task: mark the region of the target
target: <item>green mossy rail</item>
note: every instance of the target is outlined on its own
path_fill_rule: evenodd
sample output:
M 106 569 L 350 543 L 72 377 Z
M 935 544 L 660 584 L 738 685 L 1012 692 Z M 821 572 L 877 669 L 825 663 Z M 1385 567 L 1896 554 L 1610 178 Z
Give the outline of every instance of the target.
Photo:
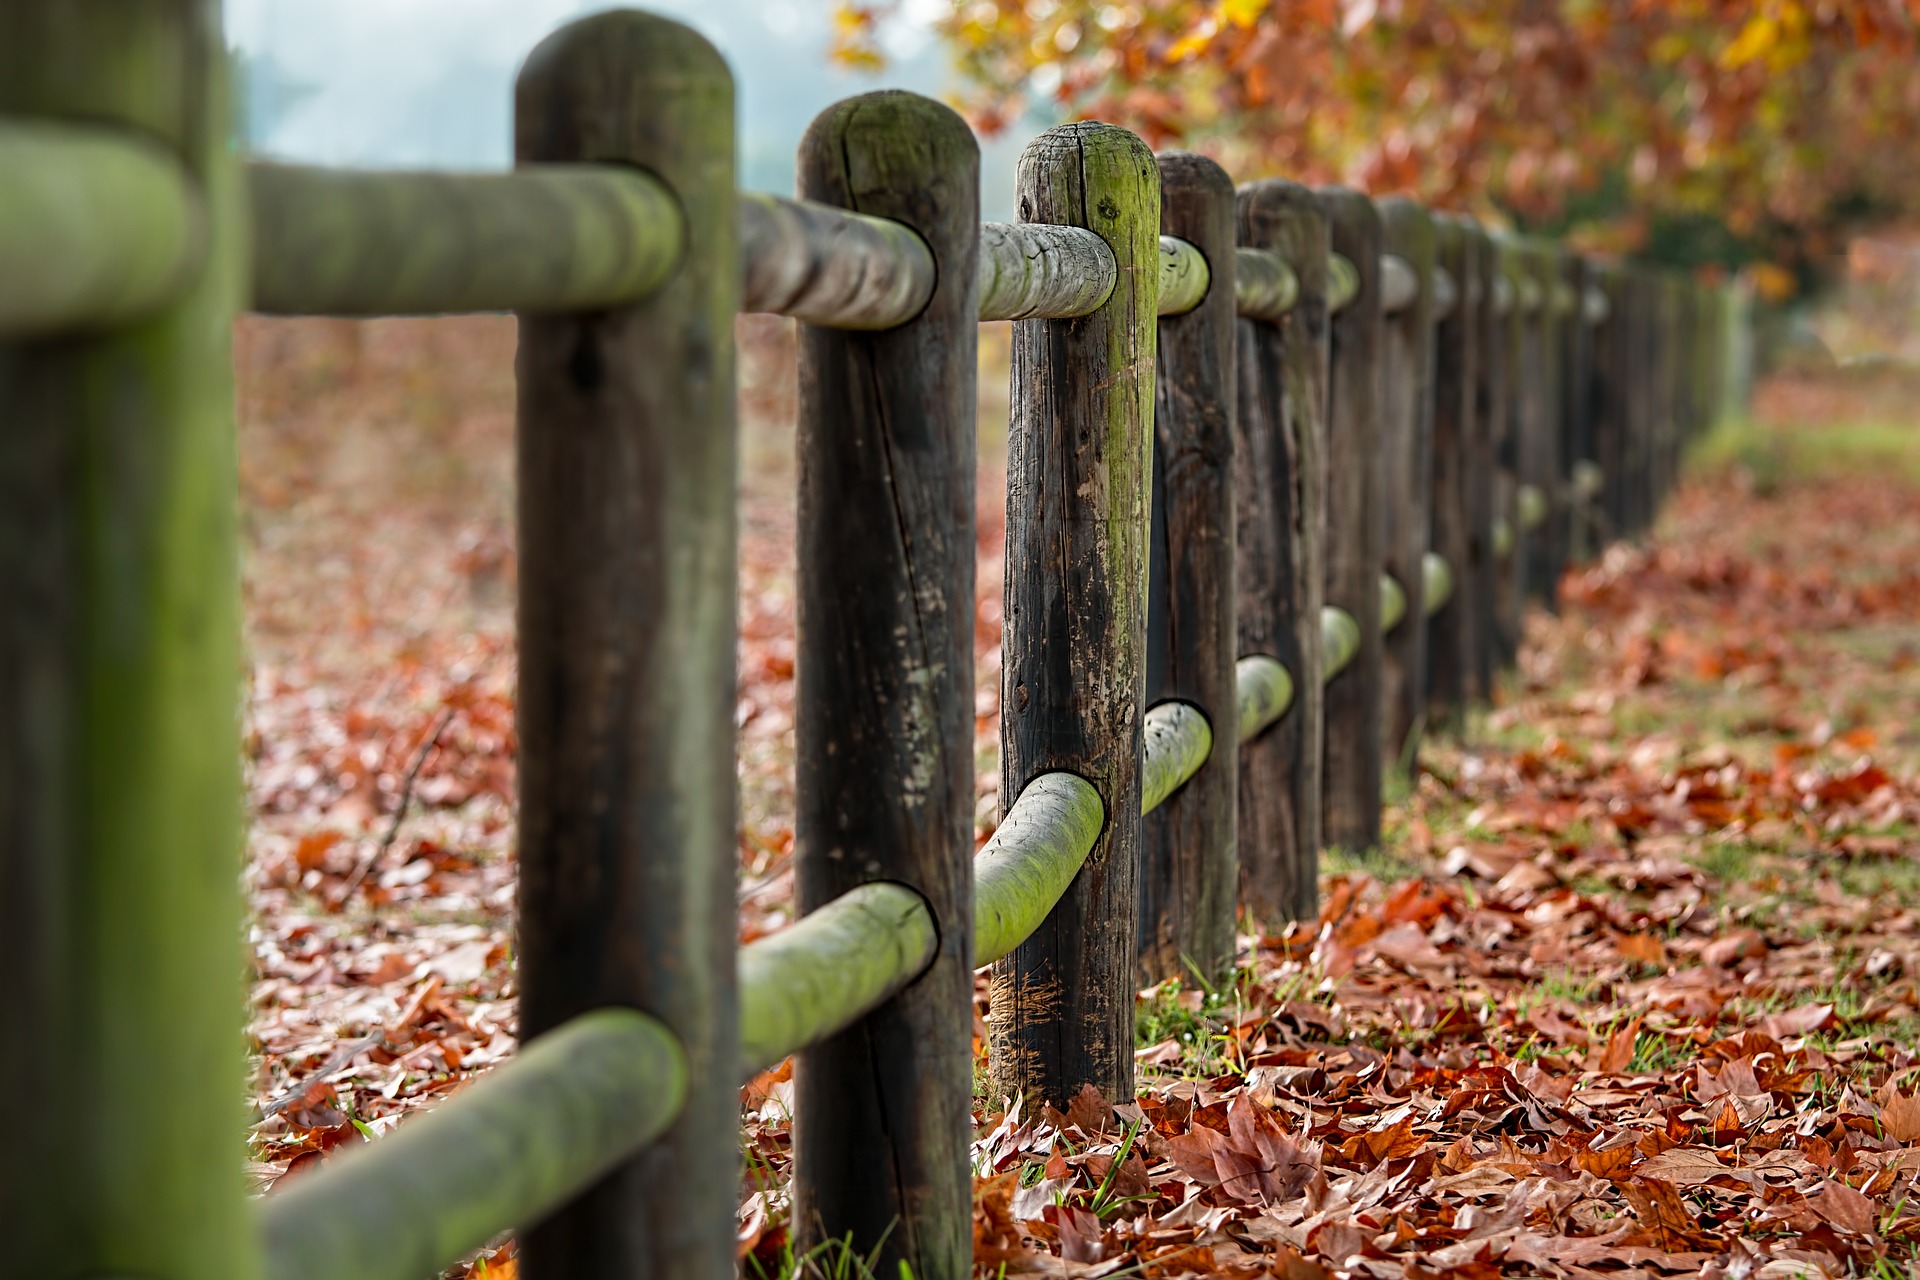
M 1355 618 L 1348 612 L 1335 606 L 1322 606 L 1323 681 L 1330 681 L 1349 666 L 1358 654 L 1361 642 L 1360 628 Z
M 678 203 L 662 183 L 640 172 L 610 165 L 528 165 L 507 174 L 353 171 L 255 162 L 247 167 L 253 205 L 254 309 L 270 314 L 389 315 L 492 311 L 567 312 L 627 305 L 649 294 L 671 274 L 685 250 L 686 230 Z
M 1249 655 L 1239 659 L 1236 664 L 1237 719 L 1238 741 L 1245 743 L 1281 719 L 1292 704 L 1295 690 L 1292 675 L 1278 660 L 1266 655 Z
M 208 219 L 199 193 L 176 158 L 132 131 L 47 121 L 0 120 L 0 295 L 0 336 L 15 340 L 66 331 L 106 329 L 149 315 L 176 300 L 192 281 L 204 257 Z
M 1380 630 L 1383 635 L 1391 632 L 1406 618 L 1408 607 L 1408 598 L 1404 587 L 1389 574 L 1381 573 L 1379 581 L 1381 604 Z
M 1211 754 L 1213 743 L 1211 728 L 1205 716 L 1197 707 L 1185 702 L 1169 701 L 1150 708 L 1144 716 L 1141 811 L 1143 815 L 1153 811 L 1201 768 Z
M 1434 552 L 1426 552 L 1422 562 L 1422 596 L 1423 616 L 1432 617 L 1444 607 L 1453 594 L 1453 577 L 1450 565 L 1444 557 Z
M 349 1152 L 260 1202 L 266 1280 L 416 1280 L 436 1274 L 504 1230 L 537 1220 L 661 1134 L 675 1118 L 686 1089 L 686 1066 L 678 1042 L 664 1026 L 635 1010 L 603 1009 L 582 1016 L 527 1044 L 517 1056 L 441 1105 L 361 1150 Z
M 842 1028 L 912 982 L 932 960 L 937 944 L 937 929 L 924 899 L 910 888 L 892 882 L 875 882 L 852 890 L 787 927 L 741 948 L 739 967 L 743 1070 L 758 1071 Z
M 1246 317 L 1276 323 L 1292 309 L 1298 300 L 1299 282 L 1296 272 L 1279 252 L 1268 249 L 1241 247 L 1236 250 L 1235 280 L 1237 313 Z
M 1354 263 L 1342 254 L 1332 252 L 1329 256 L 1329 266 L 1326 303 L 1329 314 L 1337 313 L 1353 302 L 1358 295 L 1360 284 L 1359 272 Z
M 1533 531 L 1544 523 L 1548 514 L 1548 500 L 1546 495 L 1538 486 L 1531 484 L 1520 484 L 1515 492 L 1515 512 L 1518 528 L 1522 531 Z

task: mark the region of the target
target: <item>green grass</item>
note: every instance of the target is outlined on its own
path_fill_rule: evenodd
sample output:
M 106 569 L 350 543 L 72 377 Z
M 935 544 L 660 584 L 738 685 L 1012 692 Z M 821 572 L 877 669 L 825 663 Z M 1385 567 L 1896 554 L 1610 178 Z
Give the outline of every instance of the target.
M 1332 875 L 1361 873 L 1370 876 L 1384 884 L 1391 884 L 1404 880 L 1417 878 L 1423 874 L 1422 868 L 1388 848 L 1380 848 L 1351 852 L 1338 846 L 1332 846 L 1322 854 L 1321 867 L 1323 874 Z

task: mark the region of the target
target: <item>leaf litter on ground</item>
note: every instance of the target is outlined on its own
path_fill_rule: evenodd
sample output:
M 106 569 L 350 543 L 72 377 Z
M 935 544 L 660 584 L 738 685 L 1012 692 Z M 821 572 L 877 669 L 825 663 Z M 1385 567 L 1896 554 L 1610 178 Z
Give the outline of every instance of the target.
M 982 1275 L 1288 1276 L 1903 1275 L 1920 1254 L 1920 992 L 1920 726 L 1920 481 L 1910 469 L 1842 466 L 1756 482 L 1750 467 L 1719 464 L 1683 485 L 1655 538 L 1610 549 L 1561 583 L 1562 611 L 1532 617 L 1520 671 L 1492 709 L 1432 740 L 1379 853 L 1329 860 L 1318 920 L 1244 933 L 1234 982 L 1209 992 L 1174 979 L 1140 994 L 1139 1097 L 1119 1107 L 1085 1093 L 1064 1112 L 977 1096 L 975 1254 Z M 508 323 L 248 322 L 241 341 L 253 679 L 249 718 L 256 1184 L 266 1189 L 451 1093 L 514 1049 L 513 757 Z M 744 486 L 740 663 L 742 939 L 780 928 L 791 912 L 792 506 L 775 481 Z M 742 1272 L 808 1272 L 789 1231 L 791 1071 L 784 1063 L 743 1090 Z M 996 476 L 984 467 L 978 631 L 981 838 L 995 816 L 999 543 Z M 454 1275 L 511 1275 L 512 1242 L 503 1240 Z M 1788 384 L 1762 393 L 1800 418 L 1820 389 Z M 1817 430 L 1772 424 L 1775 448 L 1820 450 Z M 429 465 L 436 449 L 458 452 L 467 471 L 448 478 Z M 778 330 L 742 335 L 775 351 Z M 974 1013 L 984 1054 L 985 988 Z

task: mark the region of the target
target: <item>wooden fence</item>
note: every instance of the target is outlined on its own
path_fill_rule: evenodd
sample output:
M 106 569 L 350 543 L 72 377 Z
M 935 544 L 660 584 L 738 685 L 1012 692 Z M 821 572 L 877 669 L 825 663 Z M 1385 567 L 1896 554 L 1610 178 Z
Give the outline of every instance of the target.
M 1086 1083 L 1131 1098 L 1135 987 L 1187 969 L 1213 980 L 1232 966 L 1236 904 L 1264 921 L 1312 916 L 1318 851 L 1378 840 L 1382 774 L 1411 765 L 1424 729 L 1489 696 L 1530 599 L 1548 604 L 1564 564 L 1651 521 L 1686 439 L 1720 412 L 1734 311 L 1726 295 L 1652 267 L 1594 261 L 1400 201 L 1266 180 L 1236 189 L 1217 165 L 1094 122 L 1050 129 L 1020 159 L 1018 224 L 980 225 L 976 140 L 952 111 L 908 92 L 867 93 L 826 110 L 802 143 L 799 201 L 735 192 L 733 83 L 719 54 L 685 27 L 637 12 L 607 12 L 566 26 L 531 53 L 516 87 L 515 171 L 489 175 L 361 173 L 237 162 L 230 154 L 224 48 L 213 0 L 23 0 L 0 12 L 0 981 L 0 1094 L 16 1105 L 0 1155 L 0 1236 L 19 1275 L 187 1280 L 420 1280 L 506 1229 L 519 1229 L 528 1277 L 731 1275 L 740 1080 L 798 1050 L 795 1215 L 803 1239 L 846 1238 L 887 1276 L 969 1275 L 970 997 L 974 969 L 992 964 L 992 1089 L 1064 1102 Z M 521 1054 L 394 1134 L 250 1205 L 241 1184 L 237 514 L 228 329 L 243 308 L 287 315 L 518 311 Z M 735 314 L 745 308 L 800 318 L 797 924 L 735 947 Z M 975 340 L 980 319 L 1014 319 L 1002 697 L 1002 824 L 973 856 Z

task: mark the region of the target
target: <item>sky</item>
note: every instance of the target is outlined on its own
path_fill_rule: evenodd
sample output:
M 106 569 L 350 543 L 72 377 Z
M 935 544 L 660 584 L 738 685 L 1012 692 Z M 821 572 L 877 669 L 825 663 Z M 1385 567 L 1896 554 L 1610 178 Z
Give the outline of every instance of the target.
M 502 169 L 510 163 L 510 85 L 522 56 L 556 26 L 606 5 L 565 0 L 226 0 L 228 38 L 242 53 L 249 148 L 273 158 L 344 166 Z M 730 60 L 738 86 L 741 186 L 791 194 L 794 148 L 816 112 L 837 99 L 878 87 L 902 87 L 942 98 L 957 85 L 946 55 L 927 24 L 933 0 L 910 0 L 901 18 L 884 32 L 890 65 L 877 76 L 832 67 L 826 56 L 834 0 L 653 0 L 648 7 L 685 21 L 706 35 Z M 1035 121 L 982 147 L 983 219 L 1011 221 L 1013 170 L 1019 147 L 1046 122 Z

